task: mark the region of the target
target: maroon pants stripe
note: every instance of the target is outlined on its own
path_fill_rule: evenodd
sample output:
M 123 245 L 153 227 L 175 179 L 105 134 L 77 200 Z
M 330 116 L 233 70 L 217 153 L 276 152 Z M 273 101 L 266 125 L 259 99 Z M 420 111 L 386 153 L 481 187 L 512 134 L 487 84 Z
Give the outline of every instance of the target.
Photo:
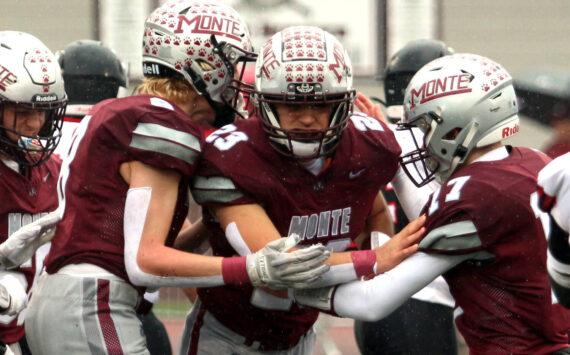
M 204 306 L 200 304 L 200 309 L 195 323 L 192 329 L 190 342 L 188 350 L 188 355 L 197 355 L 200 333 L 200 329 L 202 326 L 204 321 L 204 317 L 206 310 Z
M 98 279 L 97 296 L 97 300 L 98 316 L 106 347 L 109 355 L 123 355 L 123 351 L 119 339 L 113 320 L 110 313 L 109 299 L 110 287 L 110 280 Z

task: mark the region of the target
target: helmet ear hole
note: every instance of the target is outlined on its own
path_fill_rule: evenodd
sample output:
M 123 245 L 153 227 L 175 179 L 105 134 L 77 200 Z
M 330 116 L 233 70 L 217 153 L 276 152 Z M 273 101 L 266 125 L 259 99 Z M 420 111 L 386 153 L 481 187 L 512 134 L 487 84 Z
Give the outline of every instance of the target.
M 459 127 L 455 127 L 446 133 L 442 138 L 444 140 L 453 140 L 457 137 L 461 130 L 461 128 Z

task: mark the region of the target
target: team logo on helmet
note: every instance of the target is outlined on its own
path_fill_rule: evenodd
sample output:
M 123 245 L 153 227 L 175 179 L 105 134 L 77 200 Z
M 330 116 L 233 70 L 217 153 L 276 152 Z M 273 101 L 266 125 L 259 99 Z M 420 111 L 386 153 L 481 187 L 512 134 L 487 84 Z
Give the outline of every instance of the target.
M 2 91 L 6 91 L 7 86 L 14 84 L 17 80 L 17 78 L 11 71 L 4 67 L 5 66 L 0 65 L 0 88 Z
M 441 97 L 471 92 L 472 90 L 469 84 L 473 76 L 467 72 L 466 74 L 452 75 L 442 78 L 436 78 L 422 84 L 418 90 L 414 88 L 411 89 L 411 102 L 410 109 L 413 109 L 417 103 L 422 104 Z

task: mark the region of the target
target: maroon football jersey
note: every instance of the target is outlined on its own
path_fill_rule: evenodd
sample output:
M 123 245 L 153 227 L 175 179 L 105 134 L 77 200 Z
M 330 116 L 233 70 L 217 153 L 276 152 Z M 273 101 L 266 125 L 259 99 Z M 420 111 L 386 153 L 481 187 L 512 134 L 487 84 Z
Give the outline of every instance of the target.
M 36 220 L 57 208 L 58 204 L 56 192 L 56 187 L 61 161 L 58 157 L 53 156 L 43 164 L 31 169 L 29 180 L 0 161 L 0 194 L 2 202 L 0 206 L 0 242 L 6 241 L 7 237 L 25 225 Z M 18 316 L 10 316 L 4 315 L 0 316 L 0 339 L 6 343 L 14 343 L 24 336 L 24 311 Z M 35 275 L 39 273 L 43 266 L 43 260 L 47 246 L 39 249 L 32 258 L 13 271 L 23 273 L 27 282 L 27 292 L 29 293 L 34 281 Z
M 58 187 L 61 202 L 65 207 L 63 219 L 57 226 L 56 235 L 52 241 L 52 247 L 46 263 L 48 273 L 54 273 L 67 264 L 87 263 L 97 265 L 128 281 L 124 263 L 123 215 L 128 186 L 119 173 L 120 165 L 125 162 L 137 161 L 162 169 L 174 169 L 186 177 L 193 175 L 203 141 L 198 124 L 193 121 L 184 112 L 164 99 L 147 95 L 138 95 L 124 98 L 107 100 L 95 106 L 89 115 L 84 118 L 75 132 L 69 156 L 64 160 Z M 171 245 L 186 216 L 188 207 L 187 179 L 183 178 L 180 185 L 179 194 L 171 229 L 167 239 L 167 245 Z
M 392 179 L 398 167 L 399 147 L 392 132 L 384 125 L 369 117 L 355 114 L 349 121 L 328 168 L 316 176 L 294 160 L 279 153 L 272 147 L 259 118 L 243 120 L 215 132 L 207 138 L 201 162 L 192 185 L 194 198 L 205 206 L 216 204 L 233 205 L 255 203 L 262 205 L 282 236 L 297 233 L 302 237 L 301 245 L 321 243 L 335 251 L 344 251 L 365 228 L 365 223 L 380 188 Z M 223 324 L 250 340 L 260 341 L 264 350 L 291 348 L 310 329 L 318 315 L 317 311 L 300 308 L 294 304 L 282 304 L 280 311 L 258 308 L 249 301 L 263 296 L 249 285 L 239 286 L 229 285 L 223 287 L 199 289 L 199 296 L 206 308 Z M 219 226 L 215 225 L 216 236 L 210 241 L 215 255 L 226 256 L 236 255 L 236 251 L 230 246 Z
M 546 354 L 568 346 L 566 332 L 569 328 L 570 312 L 558 304 L 552 305 L 550 284 L 546 269 L 546 239 L 536 202 L 536 176 L 550 159 L 543 154 L 527 148 L 508 148 L 510 153 L 504 160 L 471 163 L 455 173 L 428 202 L 424 210 L 428 214 L 426 235 L 438 228 L 450 228 L 455 223 L 470 220 L 477 229 L 463 235 L 456 236 L 452 231 L 447 234 L 448 246 L 453 238 L 457 240 L 449 249 L 433 246 L 423 251 L 433 253 L 463 254 L 483 250 L 489 259 L 485 261 L 467 261 L 453 268 L 444 275 L 458 308 L 456 323 L 470 349 L 471 354 Z M 469 238 L 471 243 L 464 242 Z

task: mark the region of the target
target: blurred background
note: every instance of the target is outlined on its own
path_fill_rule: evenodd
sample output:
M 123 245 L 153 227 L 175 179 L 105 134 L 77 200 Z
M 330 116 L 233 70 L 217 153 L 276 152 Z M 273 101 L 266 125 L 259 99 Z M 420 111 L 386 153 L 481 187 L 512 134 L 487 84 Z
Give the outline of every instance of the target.
M 443 40 L 457 52 L 469 52 L 486 56 L 503 65 L 517 81 L 517 88 L 525 98 L 521 103 L 522 112 L 533 118 L 523 117 L 520 134 L 513 136 L 512 144 L 545 149 L 553 141 L 565 140 L 554 132 L 550 120 L 560 121 L 560 116 L 568 116 L 568 98 L 570 94 L 570 43 L 565 39 L 570 30 L 570 0 L 500 0 L 354 0 L 349 2 L 342 0 L 222 0 L 235 8 L 248 22 L 256 48 L 275 32 L 289 25 L 306 24 L 321 26 L 338 37 L 349 53 L 355 70 L 357 89 L 369 95 L 381 97 L 381 82 L 376 81 L 390 56 L 410 40 L 421 38 L 431 38 Z M 142 25 L 147 15 L 165 1 L 161 0 L 2 0 L 1 30 L 19 30 L 32 33 L 41 39 L 55 52 L 76 39 L 95 39 L 114 49 L 128 67 L 131 91 L 142 77 L 140 60 L 141 52 Z M 568 127 L 556 122 L 561 130 L 569 131 Z
M 259 47 L 272 34 L 287 26 L 303 24 L 320 26 L 338 37 L 350 54 L 356 76 L 355 87 L 369 96 L 383 97 L 380 78 L 389 57 L 410 40 L 428 38 L 443 40 L 457 52 L 469 52 L 489 57 L 504 66 L 515 79 L 521 113 L 521 131 L 509 141 L 514 145 L 523 145 L 547 151 L 554 155 L 570 150 L 570 45 L 566 37 L 570 31 L 570 0 L 477 0 L 220 0 L 235 8 L 248 22 L 255 48 Z M 18 30 L 28 32 L 38 37 L 54 52 L 64 48 L 68 43 L 80 39 L 98 39 L 116 51 L 128 70 L 129 86 L 127 94 L 133 91 L 142 78 L 141 61 L 142 28 L 145 19 L 152 10 L 165 1 L 159 0 L 3 0 L 0 15 L 0 30 Z M 168 327 L 176 349 L 182 320 L 190 304 L 180 291 L 164 289 L 155 311 Z M 355 349 L 330 340 L 344 338 L 351 339 L 351 323 L 343 320 L 331 320 L 338 326 L 321 338 L 320 352 L 330 354 L 340 353 L 351 354 Z

